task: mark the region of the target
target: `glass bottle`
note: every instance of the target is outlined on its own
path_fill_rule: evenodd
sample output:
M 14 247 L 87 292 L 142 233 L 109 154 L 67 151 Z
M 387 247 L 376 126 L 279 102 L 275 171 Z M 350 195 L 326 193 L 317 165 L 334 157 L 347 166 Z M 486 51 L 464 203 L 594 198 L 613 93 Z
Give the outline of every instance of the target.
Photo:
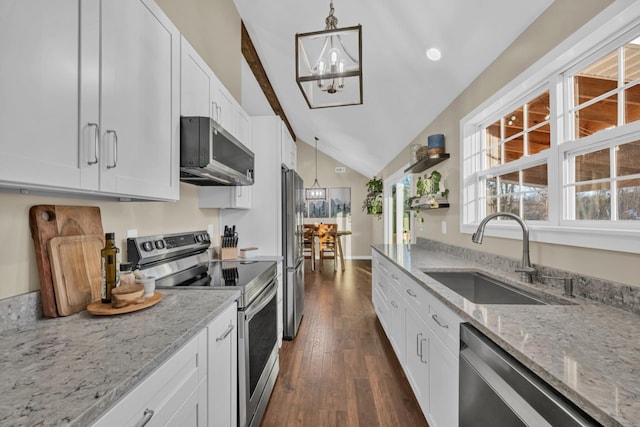
M 118 286 L 133 285 L 135 284 L 135 278 L 134 274 L 132 270 L 132 264 L 128 262 L 124 262 L 120 264 L 120 271 L 119 282 Z
M 111 296 L 112 290 L 116 285 L 118 278 L 118 273 L 116 267 L 117 260 L 116 259 L 119 250 L 115 245 L 115 233 L 105 233 L 105 246 L 101 251 L 101 299 L 102 303 L 111 303 Z

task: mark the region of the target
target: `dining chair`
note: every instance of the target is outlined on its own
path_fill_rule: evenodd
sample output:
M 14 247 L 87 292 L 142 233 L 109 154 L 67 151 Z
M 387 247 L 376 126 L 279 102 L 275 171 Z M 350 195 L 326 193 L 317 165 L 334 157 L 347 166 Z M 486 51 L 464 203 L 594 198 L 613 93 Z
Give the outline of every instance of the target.
M 314 271 L 315 269 L 315 225 L 311 224 L 304 224 L 303 245 L 303 254 L 305 259 L 311 259 L 311 270 Z
M 323 268 L 323 260 L 332 258 L 334 261 L 334 271 L 337 271 L 337 256 L 338 254 L 336 246 L 336 242 L 337 224 L 320 224 L 317 231 L 319 242 L 319 254 L 320 268 Z

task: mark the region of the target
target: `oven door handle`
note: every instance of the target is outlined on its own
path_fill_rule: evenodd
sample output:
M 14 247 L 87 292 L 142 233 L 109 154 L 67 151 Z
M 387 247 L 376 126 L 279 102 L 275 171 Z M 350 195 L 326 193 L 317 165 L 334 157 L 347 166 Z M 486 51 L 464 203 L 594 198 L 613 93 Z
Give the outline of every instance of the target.
M 269 289 L 264 291 L 264 292 L 259 298 L 259 299 L 251 303 L 248 310 L 245 311 L 245 317 L 248 322 L 258 313 L 276 296 L 277 290 L 276 282 L 274 280 Z

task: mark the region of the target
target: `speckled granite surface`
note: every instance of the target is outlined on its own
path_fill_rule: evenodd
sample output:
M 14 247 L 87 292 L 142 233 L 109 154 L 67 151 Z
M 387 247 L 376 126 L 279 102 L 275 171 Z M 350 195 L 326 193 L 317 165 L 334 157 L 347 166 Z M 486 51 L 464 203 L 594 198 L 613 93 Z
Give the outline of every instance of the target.
M 571 305 L 518 306 L 473 304 L 428 276 L 421 270 L 478 270 L 539 294 L 540 288 L 530 287 L 518 281 L 519 274 L 488 263 L 476 263 L 467 259 L 417 246 L 373 245 L 374 249 L 386 256 L 467 321 L 477 328 L 597 420 L 606 426 L 640 426 L 640 316 L 629 312 L 582 298 L 570 299 Z M 550 299 L 563 300 L 559 289 L 544 287 Z
M 134 387 L 239 297 L 239 292 L 230 290 L 170 290 L 162 289 L 163 299 L 159 304 L 137 312 L 114 316 L 93 316 L 85 311 L 66 317 L 25 322 L 0 333 L 0 425 L 4 427 L 15 426 L 87 426 Z

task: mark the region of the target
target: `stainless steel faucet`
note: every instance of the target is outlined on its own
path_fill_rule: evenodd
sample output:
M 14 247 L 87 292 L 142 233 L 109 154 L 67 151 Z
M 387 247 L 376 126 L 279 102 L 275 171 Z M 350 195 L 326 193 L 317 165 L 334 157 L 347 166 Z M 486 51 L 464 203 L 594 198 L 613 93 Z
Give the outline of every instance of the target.
M 536 272 L 536 269 L 531 266 L 529 254 L 529 230 L 525 222 L 518 216 L 509 212 L 496 212 L 485 217 L 481 222 L 472 237 L 472 241 L 478 244 L 482 243 L 485 228 L 488 222 L 493 219 L 499 217 L 508 217 L 517 221 L 523 229 L 523 244 L 522 263 L 521 268 L 515 270 L 521 273 L 521 280 L 527 283 L 533 283 L 533 276 Z

